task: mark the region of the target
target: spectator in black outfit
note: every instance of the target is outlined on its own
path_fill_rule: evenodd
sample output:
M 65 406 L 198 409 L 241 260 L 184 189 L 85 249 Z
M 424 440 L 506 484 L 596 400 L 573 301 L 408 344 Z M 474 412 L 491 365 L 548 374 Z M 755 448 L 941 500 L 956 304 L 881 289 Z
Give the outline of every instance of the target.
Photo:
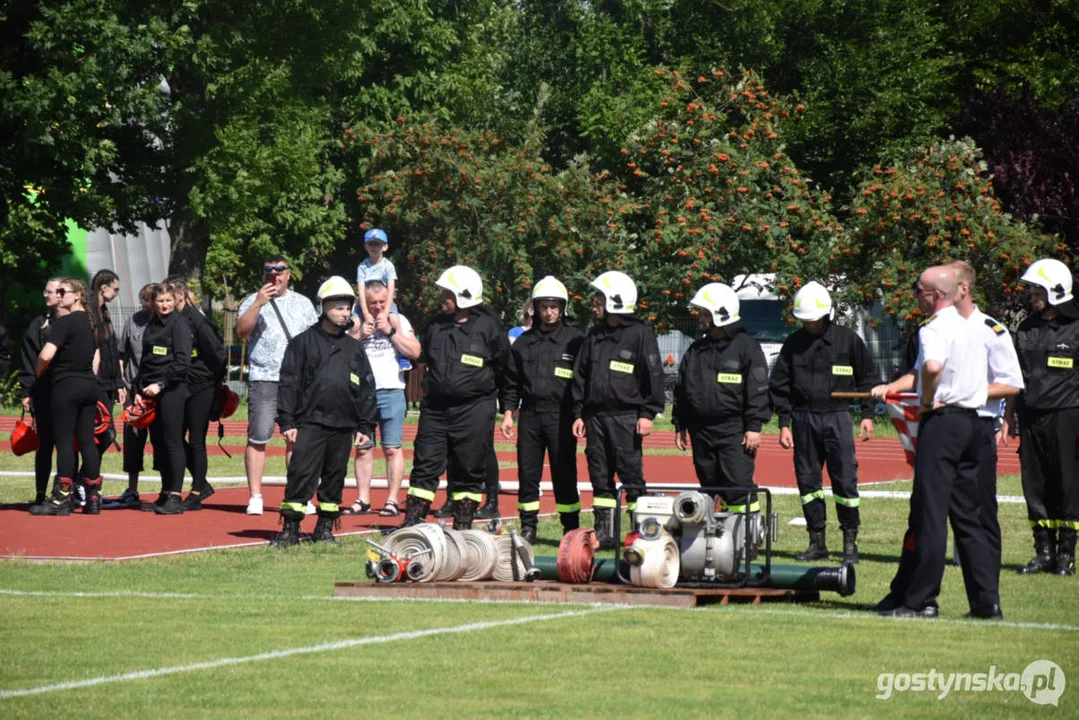
M 212 321 L 190 303 L 189 291 L 184 281 L 175 279 L 170 282 L 176 292 L 177 303 L 176 310 L 188 323 L 192 338 L 191 362 L 186 379 L 189 394 L 185 405 L 184 418 L 184 445 L 186 464 L 192 476 L 191 490 L 184 502 L 185 511 L 201 510 L 201 502 L 213 494 L 214 490 L 207 481 L 208 460 L 206 450 L 206 438 L 217 387 L 224 378 L 226 371 L 226 350 Z
M 153 295 L 155 314 L 144 332 L 142 358 L 139 375 L 136 380 L 137 396 L 154 400 L 156 404 L 155 418 L 150 428 L 156 463 L 162 477 L 162 492 L 156 503 L 142 505 L 143 509 L 161 514 L 180 514 L 184 511 L 181 494 L 186 461 L 183 440 L 185 405 L 189 394 L 186 382 L 192 347 L 190 326 L 176 310 L 175 289 L 170 285 L 163 283 L 154 287 Z
M 0 377 L 6 376 L 10 367 L 11 355 L 9 345 L 8 330 L 4 327 L 0 325 Z
M 100 457 L 94 439 L 94 424 L 98 394 L 96 375 L 99 354 L 94 345 L 94 331 L 92 318 L 86 311 L 87 289 L 79 279 L 63 278 L 57 289 L 61 305 L 68 313 L 51 323 L 46 335 L 46 341 L 37 359 L 37 378 L 46 377 L 51 385 L 51 414 L 57 449 L 57 475 L 51 497 L 42 504 L 31 506 L 31 513 L 37 515 L 69 515 L 72 510 L 72 490 L 76 467 L 74 442 L 78 441 L 87 488 L 87 500 L 83 511 L 88 514 L 100 513 Z
M 39 446 L 35 454 L 35 478 L 36 490 L 34 506 L 45 502 L 49 479 L 52 472 L 52 458 L 55 444 L 51 418 L 51 395 L 48 377 L 37 379 L 37 358 L 46 341 L 45 335 L 50 323 L 67 311 L 60 308 L 57 290 L 62 278 L 55 277 L 48 280 L 43 292 L 46 308 L 46 313 L 34 319 L 24 333 L 21 354 L 21 366 L 18 378 L 21 385 L 22 407 L 24 411 L 33 413 L 35 428 L 39 438 Z
M 153 303 L 152 292 L 155 284 L 147 284 L 139 291 L 139 298 L 142 309 L 129 318 L 121 332 L 119 341 L 121 373 L 126 389 L 127 406 L 133 402 L 136 392 L 134 384 L 139 374 L 142 351 L 142 341 L 144 332 L 152 317 L 153 311 Z M 131 423 L 124 423 L 123 471 L 128 474 L 128 487 L 116 502 L 121 505 L 136 507 L 139 503 L 138 483 L 139 475 L 144 468 L 144 459 L 145 447 L 148 436 L 148 430 L 134 427 Z

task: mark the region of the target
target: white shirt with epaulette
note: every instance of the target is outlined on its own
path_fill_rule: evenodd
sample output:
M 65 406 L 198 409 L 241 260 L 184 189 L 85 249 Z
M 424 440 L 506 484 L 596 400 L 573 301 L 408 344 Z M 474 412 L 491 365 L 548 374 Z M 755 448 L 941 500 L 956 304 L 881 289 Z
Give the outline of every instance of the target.
M 1010 334 L 1004 326 L 996 320 L 985 314 L 976 305 L 967 320 L 975 325 L 987 349 L 988 372 L 987 379 L 989 384 L 998 383 L 1023 390 L 1025 387 L 1017 354 Z M 1001 400 L 989 400 L 978 412 L 980 417 L 1000 417 L 1002 413 Z
M 918 368 L 924 367 L 927 361 L 941 362 L 943 368 L 933 401 L 974 410 L 986 405 L 988 390 L 988 353 L 984 337 L 974 324 L 962 318 L 954 306 L 947 306 L 934 314 L 920 328 L 918 333 L 919 343 Z M 929 402 L 928 398 L 923 397 L 921 402 Z

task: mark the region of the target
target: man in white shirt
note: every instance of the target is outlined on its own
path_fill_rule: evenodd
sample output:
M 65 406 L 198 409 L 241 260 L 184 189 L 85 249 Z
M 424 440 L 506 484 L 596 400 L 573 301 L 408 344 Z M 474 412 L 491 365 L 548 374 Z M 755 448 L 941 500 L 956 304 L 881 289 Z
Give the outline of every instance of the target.
M 978 480 L 979 443 L 983 434 L 977 412 L 988 400 L 988 355 L 984 338 L 977 325 L 964 319 L 954 306 L 961 289 L 954 267 L 939 266 L 923 271 L 916 286 L 919 308 L 929 318 L 919 327 L 918 384 L 921 418 L 909 523 L 898 568 L 888 596 L 876 606 L 882 616 L 936 618 L 938 611 L 936 602 L 944 572 L 948 518 L 952 520 L 972 617 L 997 619 L 1001 617 L 998 588 L 999 571 L 988 534 L 981 521 L 982 503 Z M 873 389 L 875 395 L 898 391 L 902 380 Z
M 404 421 L 407 409 L 405 393 L 406 383 L 403 371 L 398 361 L 398 353 L 412 361 L 418 360 L 421 349 L 410 322 L 402 315 L 388 311 L 391 303 L 388 287 L 379 280 L 370 280 L 364 286 L 366 306 L 373 320 L 369 323 L 355 323 L 353 332 L 362 342 L 375 379 L 378 414 L 377 430 L 386 462 L 388 482 L 388 499 L 378 514 L 384 518 L 398 515 L 398 493 L 403 479 L 404 461 L 402 450 Z M 371 511 L 370 494 L 374 455 L 374 435 L 370 441 L 356 451 L 354 466 L 358 489 L 358 498 L 347 513 L 352 515 L 366 514 Z
M 318 316 L 310 299 L 289 290 L 290 271 L 287 260 L 278 254 L 265 258 L 263 272 L 264 285 L 258 291 L 248 296 L 239 308 L 235 330 L 238 338 L 248 341 L 248 442 L 245 451 L 245 468 L 250 494 L 247 510 L 248 515 L 261 515 L 263 511 L 261 487 L 265 464 L 265 448 L 273 437 L 276 419 L 279 374 L 287 343 L 294 337 L 318 321 Z M 286 440 L 286 465 L 291 456 L 292 444 Z

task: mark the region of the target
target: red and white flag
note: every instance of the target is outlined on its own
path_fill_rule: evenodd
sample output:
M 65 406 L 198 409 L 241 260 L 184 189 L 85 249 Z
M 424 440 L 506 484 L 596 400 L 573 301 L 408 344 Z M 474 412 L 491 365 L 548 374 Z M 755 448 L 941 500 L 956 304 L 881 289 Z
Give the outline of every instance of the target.
M 898 433 L 908 463 L 913 469 L 917 444 L 919 419 L 918 417 L 919 401 L 918 395 L 911 393 L 891 394 L 887 396 L 886 408 L 889 416 Z

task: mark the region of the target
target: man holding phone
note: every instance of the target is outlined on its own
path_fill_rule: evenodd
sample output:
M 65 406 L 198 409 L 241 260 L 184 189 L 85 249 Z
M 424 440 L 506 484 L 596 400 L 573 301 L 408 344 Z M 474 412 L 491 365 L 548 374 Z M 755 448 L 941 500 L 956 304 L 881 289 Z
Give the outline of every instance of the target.
M 263 286 L 255 293 L 248 296 L 240 306 L 235 330 L 238 337 L 248 342 L 247 358 L 249 367 L 248 402 L 249 421 L 247 446 L 245 452 L 245 468 L 250 494 L 247 510 L 249 515 L 261 515 L 263 510 L 261 487 L 265 463 L 265 449 L 274 433 L 280 371 L 286 347 L 291 339 L 319 321 L 310 299 L 289 290 L 290 272 L 288 262 L 282 255 L 271 255 L 263 261 Z M 286 440 L 286 465 L 291 455 L 293 445 Z

